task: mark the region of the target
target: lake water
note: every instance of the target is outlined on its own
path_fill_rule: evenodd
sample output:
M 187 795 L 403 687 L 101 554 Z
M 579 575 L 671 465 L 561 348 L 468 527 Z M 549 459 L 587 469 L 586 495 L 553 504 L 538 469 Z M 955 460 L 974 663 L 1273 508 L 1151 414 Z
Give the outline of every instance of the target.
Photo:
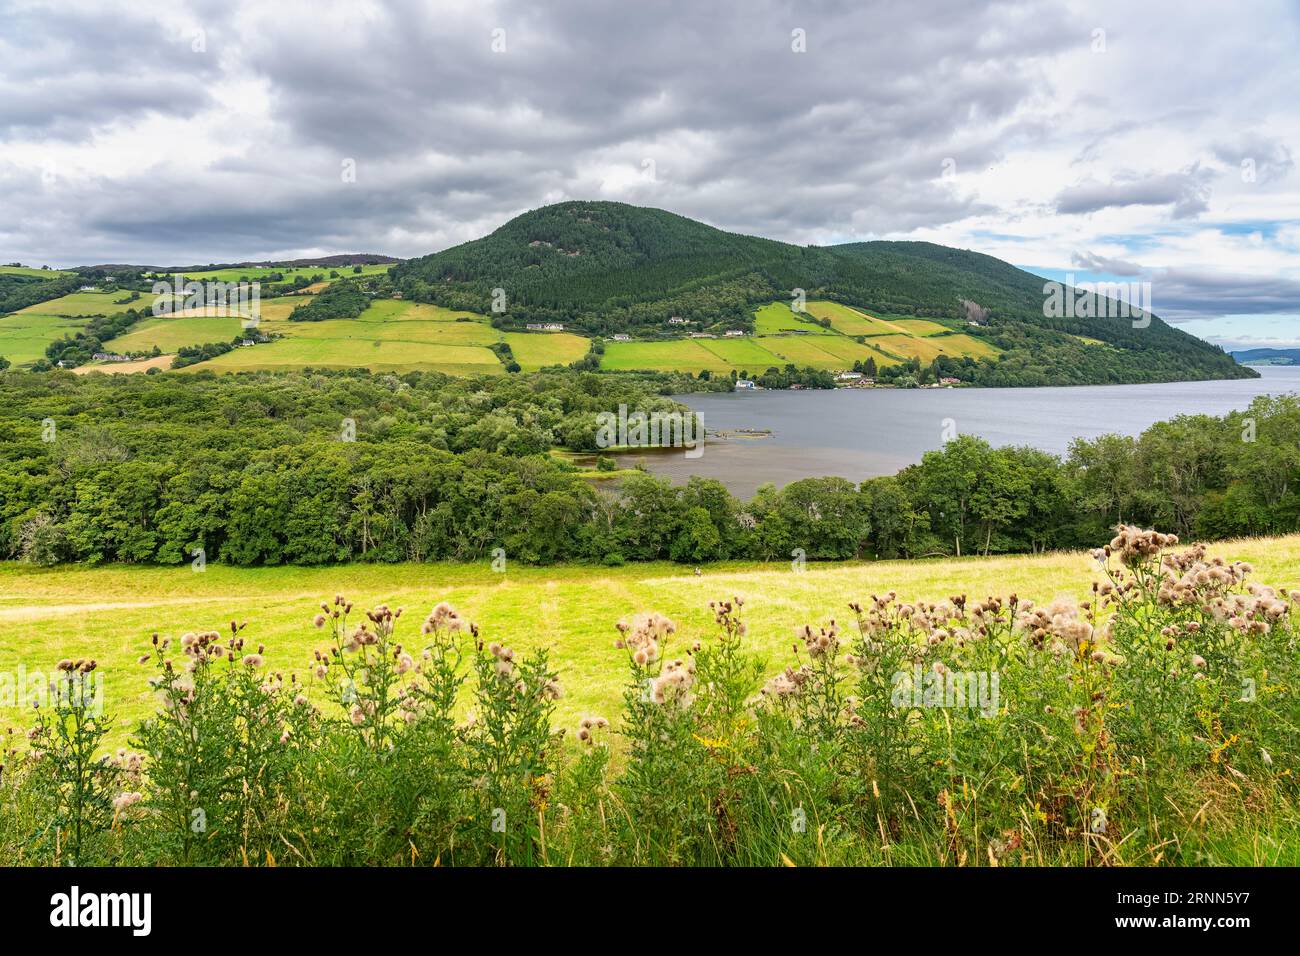
M 1094 438 L 1105 433 L 1138 434 L 1153 423 L 1183 414 L 1220 415 L 1246 407 L 1258 395 L 1300 392 L 1300 367 L 1260 367 L 1261 379 L 1138 385 L 997 389 L 971 388 L 908 390 L 882 389 L 845 389 L 830 391 L 760 391 L 686 395 L 678 398 L 698 412 L 711 437 L 701 457 L 688 460 L 680 450 L 618 456 L 623 467 L 643 462 L 649 471 L 682 483 L 691 475 L 720 479 L 736 495 L 747 499 L 765 481 L 782 485 L 804 477 L 833 475 L 855 480 L 897 472 L 943 444 L 946 419 L 958 433 L 978 435 L 994 445 L 1027 445 L 1063 455 L 1074 437 Z M 771 436 L 715 438 L 714 433 L 767 428 Z

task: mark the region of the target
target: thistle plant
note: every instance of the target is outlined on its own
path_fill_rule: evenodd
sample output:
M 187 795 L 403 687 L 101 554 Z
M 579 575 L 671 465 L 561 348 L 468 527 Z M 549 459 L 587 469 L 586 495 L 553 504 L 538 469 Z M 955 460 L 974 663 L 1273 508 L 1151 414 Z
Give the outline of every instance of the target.
M 489 842 L 496 847 L 494 862 L 521 864 L 546 862 L 546 814 L 550 800 L 559 734 L 552 730 L 554 703 L 563 695 L 558 677 L 550 665 L 547 649 L 540 648 L 518 659 L 512 649 L 498 643 L 485 644 L 475 632 L 474 670 L 476 677 L 474 718 L 466 733 L 471 773 L 478 798 L 480 832 L 490 832 Z
M 98 665 L 95 660 L 60 661 L 50 684 L 48 706 L 36 706 L 36 722 L 29 735 L 35 780 L 49 810 L 39 830 L 31 836 L 40 851 L 51 855 L 55 862 L 76 866 L 87 862 L 88 845 L 112 826 L 118 813 L 139 799 L 137 793 L 125 798 L 118 793 L 119 767 L 100 752 L 102 743 L 111 730 L 111 721 L 99 715 L 88 682 Z
M 215 631 L 185 633 L 177 643 L 154 634 L 151 652 L 139 658 L 141 663 L 153 663 L 156 673 L 150 681 L 160 705 L 157 715 L 141 724 L 132 743 L 142 751 L 149 784 L 150 831 L 158 842 L 185 862 L 215 862 L 235 857 L 245 863 L 264 860 L 267 852 L 282 846 L 273 834 L 290 809 L 297 766 L 304 748 L 313 738 L 317 715 L 298 686 L 297 679 L 266 667 L 264 645 L 249 649 L 241 633 L 246 625 L 232 621 L 225 635 Z

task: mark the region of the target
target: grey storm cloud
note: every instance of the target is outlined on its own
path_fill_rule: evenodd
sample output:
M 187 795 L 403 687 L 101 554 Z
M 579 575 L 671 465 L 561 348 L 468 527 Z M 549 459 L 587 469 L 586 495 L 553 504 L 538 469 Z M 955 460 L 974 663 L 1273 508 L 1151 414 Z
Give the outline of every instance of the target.
M 1151 274 L 1153 310 L 1162 317 L 1174 322 L 1231 315 L 1300 314 L 1300 281 L 1277 276 L 1241 275 L 1204 270 L 1164 269 Z
M 191 39 L 160 24 L 154 17 L 132 9 L 68 8 L 34 8 L 0 2 L 0 147 L 8 136 L 38 134 L 48 140 L 88 141 L 98 127 L 151 112 L 188 117 L 211 105 L 209 86 L 220 74 L 214 59 L 194 54 Z
M 138 12 L 117 16 L 89 9 L 25 10 L 0 42 L 0 139 L 87 140 L 100 125 L 147 115 L 192 116 L 211 109 L 219 80 L 248 80 L 264 88 L 274 136 L 245 155 L 214 162 L 198 175 L 160 163 L 137 171 L 46 182 L 0 155 L 0 247 L 73 261 L 248 258 L 318 249 L 420 254 L 474 237 L 527 209 L 565 198 L 613 198 L 659 206 L 727 228 L 807 243 L 829 235 L 876 235 L 942 225 L 993 210 L 941 180 L 945 158 L 966 170 L 991 166 L 1005 155 L 1007 131 L 1023 139 L 1043 134 L 1017 112 L 1043 90 L 1040 60 L 1077 41 L 1065 6 L 1056 0 L 987 8 L 960 0 L 789 3 L 772 0 L 611 4 L 562 0 L 544 5 L 513 1 L 476 5 L 387 2 L 342 27 L 331 17 L 269 16 L 250 29 L 222 4 L 191 7 L 206 36 L 206 55 L 194 55 L 186 30 Z M 355 161 L 356 183 L 340 183 L 340 163 Z M 807 53 L 793 52 L 794 31 L 802 31 Z
M 1173 218 L 1189 218 L 1197 216 L 1208 208 L 1210 170 L 1194 166 L 1181 172 L 1140 176 L 1135 175 L 1105 183 L 1094 180 L 1085 181 L 1062 190 L 1056 199 L 1056 211 L 1062 214 L 1077 214 L 1094 212 L 1107 208 L 1137 205 L 1152 206 L 1171 205 Z

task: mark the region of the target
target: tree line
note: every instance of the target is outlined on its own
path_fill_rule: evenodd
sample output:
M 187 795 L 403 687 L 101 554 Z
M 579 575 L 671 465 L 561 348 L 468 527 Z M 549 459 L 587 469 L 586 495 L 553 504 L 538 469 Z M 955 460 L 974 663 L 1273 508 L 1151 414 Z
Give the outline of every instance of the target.
M 0 373 L 0 556 L 49 563 L 65 561 L 189 562 L 197 557 L 243 565 L 486 559 L 498 548 L 523 563 L 751 559 L 789 561 L 1031 552 L 1088 546 L 1121 521 L 1203 538 L 1288 533 L 1300 528 L 1300 399 L 1259 397 L 1247 410 L 1220 418 L 1193 414 L 1155 425 L 1139 436 L 1076 441 L 1064 458 L 1025 447 L 994 448 L 978 438 L 962 435 L 895 475 L 860 481 L 828 476 L 760 488 L 751 501 L 740 501 L 718 481 L 696 478 L 679 487 L 647 474 L 632 474 L 610 489 L 555 453 L 561 449 L 595 450 L 595 414 L 624 405 L 649 412 L 681 410 L 669 394 L 731 385 L 668 375 L 604 375 L 560 371 L 466 380 L 418 371 L 400 376 L 311 370 L 286 374 L 107 376 Z

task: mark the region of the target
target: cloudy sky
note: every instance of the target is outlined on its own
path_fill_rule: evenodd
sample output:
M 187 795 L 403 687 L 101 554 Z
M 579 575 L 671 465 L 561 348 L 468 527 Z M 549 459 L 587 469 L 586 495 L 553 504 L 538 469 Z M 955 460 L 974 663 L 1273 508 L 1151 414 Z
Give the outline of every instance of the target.
M 356 252 L 415 256 L 474 238 L 531 207 L 571 198 L 612 199 L 662 207 L 724 228 L 807 244 L 878 238 L 925 239 L 989 253 L 1055 279 L 1150 281 L 1155 312 L 1223 345 L 1300 344 L 1300 9 L 1295 0 L 1069 2 L 1050 0 L 983 5 L 971 0 L 772 2 L 768 0 L 520 0 L 516 2 L 305 2 L 0 0 L 0 261 L 58 265 L 123 262 L 169 265 Z

